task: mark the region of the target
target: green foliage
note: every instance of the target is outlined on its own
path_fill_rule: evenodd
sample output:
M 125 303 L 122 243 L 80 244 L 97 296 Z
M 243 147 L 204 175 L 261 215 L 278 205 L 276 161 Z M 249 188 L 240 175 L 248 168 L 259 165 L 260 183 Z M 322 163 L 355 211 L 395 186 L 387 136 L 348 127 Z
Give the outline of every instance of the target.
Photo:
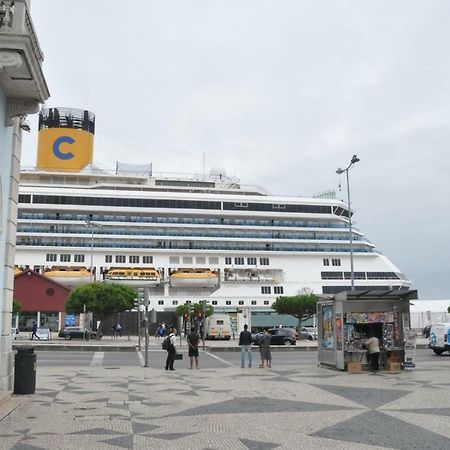
M 17 300 L 13 299 L 13 307 L 12 312 L 14 315 L 20 313 L 21 311 L 21 305 Z
M 310 318 L 316 314 L 316 305 L 319 298 L 317 295 L 310 293 L 306 293 L 293 296 L 281 296 L 277 298 L 276 302 L 272 304 L 272 308 L 279 314 L 285 314 L 293 316 L 297 318 L 299 322 L 298 326 L 300 331 L 302 321 Z
M 138 297 L 135 290 L 127 286 L 123 285 L 95 282 L 80 286 L 72 290 L 66 303 L 66 312 L 78 314 L 82 312 L 86 304 L 86 311 L 92 312 L 101 320 L 113 314 L 133 309 L 134 305 L 134 298 Z
M 450 305 L 447 310 L 448 312 L 449 314 L 450 312 Z

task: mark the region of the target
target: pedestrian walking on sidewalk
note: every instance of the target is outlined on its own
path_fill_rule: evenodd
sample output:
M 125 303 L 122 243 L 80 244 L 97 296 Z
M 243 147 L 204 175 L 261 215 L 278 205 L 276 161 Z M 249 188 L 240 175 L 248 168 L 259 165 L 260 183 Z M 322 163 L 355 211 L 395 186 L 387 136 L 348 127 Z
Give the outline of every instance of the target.
M 271 368 L 271 359 L 272 361 L 270 345 L 271 337 L 267 328 L 264 329 L 264 334 L 261 335 L 258 342 L 260 347 L 261 360 L 261 364 L 260 367 L 262 368 L 266 367 Z
M 194 359 L 195 357 L 195 361 L 196 369 L 200 368 L 199 367 L 198 360 L 199 355 L 199 351 L 198 346 L 200 337 L 198 336 L 200 335 L 195 332 L 195 330 L 193 330 L 188 334 L 187 338 L 187 342 L 189 347 L 188 353 L 190 362 L 190 369 L 193 369 L 193 365 Z
M 173 371 L 175 370 L 173 366 L 175 358 L 176 350 L 176 332 L 177 332 L 176 328 L 170 328 L 170 333 L 168 337 L 169 341 L 169 345 L 167 351 L 167 357 L 166 361 L 165 370 L 169 370 Z
M 248 360 L 248 367 L 251 368 L 252 366 L 252 355 L 251 350 L 252 340 L 252 336 L 248 329 L 248 324 L 244 324 L 244 330 L 240 332 L 239 340 L 239 344 L 241 347 L 241 368 L 244 368 L 245 364 L 245 354 L 247 354 Z
M 33 340 L 35 336 L 38 340 L 40 340 L 39 336 L 37 334 L 37 329 L 38 327 L 36 322 L 34 321 L 33 320 L 32 331 L 31 340 Z
M 116 332 L 120 338 L 121 336 L 122 338 L 122 325 L 121 327 L 120 323 L 117 323 L 115 327 L 116 331 Z

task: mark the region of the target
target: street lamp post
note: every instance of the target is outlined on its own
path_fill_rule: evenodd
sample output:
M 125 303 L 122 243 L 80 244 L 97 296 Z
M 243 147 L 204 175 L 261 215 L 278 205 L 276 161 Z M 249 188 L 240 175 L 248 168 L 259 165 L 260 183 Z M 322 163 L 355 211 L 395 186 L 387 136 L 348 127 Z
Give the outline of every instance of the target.
M 94 246 L 94 227 L 99 227 L 102 225 L 93 222 L 89 219 L 85 221 L 86 226 L 89 228 L 91 234 L 90 247 L 90 269 L 89 269 L 92 276 L 93 278 L 94 276 L 93 270 L 94 268 L 93 264 Z
M 344 169 L 338 168 L 335 172 L 340 175 L 345 172 L 346 173 L 347 189 L 348 210 L 349 226 L 350 257 L 351 279 L 351 291 L 355 290 L 354 281 L 354 268 L 353 245 L 352 220 L 350 194 L 349 179 L 349 175 L 348 170 L 354 165 L 361 160 L 354 154 L 348 167 Z

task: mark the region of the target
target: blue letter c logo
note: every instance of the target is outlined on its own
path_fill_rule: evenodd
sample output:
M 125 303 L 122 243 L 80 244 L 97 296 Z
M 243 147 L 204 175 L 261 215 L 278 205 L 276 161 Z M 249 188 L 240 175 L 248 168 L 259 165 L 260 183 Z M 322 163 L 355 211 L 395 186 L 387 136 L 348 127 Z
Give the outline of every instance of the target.
M 69 136 L 61 136 L 56 139 L 53 144 L 53 152 L 56 157 L 63 160 L 67 160 L 73 158 L 74 154 L 70 152 L 62 152 L 59 147 L 62 143 L 72 144 L 76 141 L 75 140 Z

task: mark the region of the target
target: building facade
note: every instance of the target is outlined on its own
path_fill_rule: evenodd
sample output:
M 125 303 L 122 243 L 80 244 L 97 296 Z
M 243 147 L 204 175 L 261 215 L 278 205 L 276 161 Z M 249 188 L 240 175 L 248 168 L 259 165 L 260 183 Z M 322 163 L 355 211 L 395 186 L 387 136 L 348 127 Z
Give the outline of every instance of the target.
M 29 1 L 23 0 L 6 1 L 0 0 L 0 156 L 2 163 L 0 167 L 0 365 L 0 392 L 12 390 L 13 370 L 13 359 L 11 333 L 13 290 L 15 241 L 21 149 L 21 139 L 23 130 L 30 130 L 26 120 L 26 115 L 38 112 L 40 103 L 42 103 L 50 96 L 42 70 L 43 55 L 39 45 L 30 15 Z

